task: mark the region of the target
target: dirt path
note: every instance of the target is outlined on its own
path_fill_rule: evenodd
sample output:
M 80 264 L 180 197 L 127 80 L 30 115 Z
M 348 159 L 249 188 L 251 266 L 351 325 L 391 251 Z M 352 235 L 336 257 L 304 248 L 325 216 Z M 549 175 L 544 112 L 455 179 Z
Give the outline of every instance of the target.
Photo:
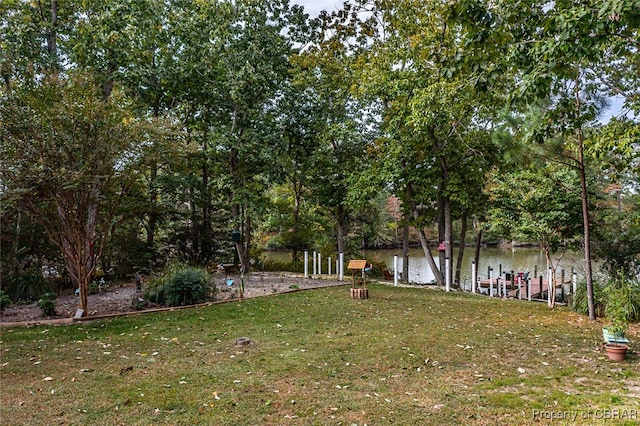
M 245 298 L 255 297 L 301 289 L 306 289 L 349 284 L 345 276 L 345 281 L 338 281 L 335 276 L 324 276 L 320 279 L 304 278 L 303 276 L 289 273 L 267 272 L 256 272 L 245 276 Z M 60 295 L 56 299 L 56 309 L 57 315 L 53 317 L 43 317 L 40 309 L 35 303 L 27 304 L 11 304 L 0 316 L 0 324 L 6 326 L 34 324 L 43 321 L 48 321 L 62 323 L 71 321 L 78 307 L 78 298 L 70 291 Z M 132 312 L 141 312 L 132 306 L 132 302 L 137 298 L 134 283 L 126 283 L 121 285 L 109 286 L 101 293 L 89 295 L 88 304 L 90 317 L 97 317 Z M 216 301 L 233 299 L 239 297 L 240 276 L 229 276 L 234 282 L 229 287 L 225 276 L 217 275 L 215 279 L 217 289 Z M 159 308 L 149 304 L 149 309 Z

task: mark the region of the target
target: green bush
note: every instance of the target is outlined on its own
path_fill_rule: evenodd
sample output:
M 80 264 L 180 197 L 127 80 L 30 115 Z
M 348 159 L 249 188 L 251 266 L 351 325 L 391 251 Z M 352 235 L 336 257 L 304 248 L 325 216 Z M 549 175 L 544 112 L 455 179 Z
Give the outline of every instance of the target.
M 0 290 L 0 311 L 2 311 L 11 304 L 11 300 L 7 294 L 2 290 Z
M 580 282 L 577 286 L 576 293 L 572 299 L 571 307 L 576 312 L 585 315 L 589 315 L 588 307 L 588 303 L 586 287 L 586 282 Z M 599 283 L 595 282 L 593 284 L 595 311 L 597 317 L 603 317 L 605 313 L 606 301 L 606 296 L 603 287 Z
M 46 293 L 52 290 L 48 282 L 40 273 L 30 272 L 22 272 L 8 275 L 4 277 L 2 286 L 6 288 L 6 292 L 12 301 L 31 301 L 39 299 Z
M 57 294 L 50 292 L 43 294 L 42 298 L 37 301 L 36 305 L 41 309 L 43 316 L 47 317 L 56 315 L 56 305 L 55 300 Z
M 167 268 L 163 273 L 153 278 L 145 293 L 145 298 L 155 303 L 171 306 L 179 306 L 190 305 L 200 303 L 213 298 L 215 294 L 215 288 L 210 274 L 203 268 L 190 267 L 179 265 L 175 265 Z
M 627 312 L 626 316 L 628 321 L 636 321 L 640 320 L 640 282 L 626 278 L 610 279 L 604 286 L 596 282 L 593 285 L 596 316 L 603 317 L 607 316 L 607 310 L 611 313 L 613 309 L 620 309 L 620 307 L 614 308 L 612 303 L 610 307 L 609 301 L 613 299 L 615 304 L 623 304 L 622 308 Z M 586 283 L 582 282 L 578 284 L 577 290 L 572 302 L 572 308 L 575 312 L 588 315 L 588 310 L 586 288 Z

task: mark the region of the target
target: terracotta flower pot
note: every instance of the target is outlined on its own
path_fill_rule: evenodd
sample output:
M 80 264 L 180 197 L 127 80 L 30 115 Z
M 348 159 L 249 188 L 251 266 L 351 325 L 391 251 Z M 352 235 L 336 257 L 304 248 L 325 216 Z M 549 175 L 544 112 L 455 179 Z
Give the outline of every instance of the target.
M 620 361 L 625 360 L 628 346 L 624 344 L 614 343 L 605 343 L 605 348 L 610 359 L 614 361 Z

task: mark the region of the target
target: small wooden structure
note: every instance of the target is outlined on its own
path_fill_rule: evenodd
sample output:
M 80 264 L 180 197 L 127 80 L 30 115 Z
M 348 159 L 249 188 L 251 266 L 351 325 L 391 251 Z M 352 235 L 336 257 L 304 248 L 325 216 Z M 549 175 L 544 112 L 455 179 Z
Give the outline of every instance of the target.
M 368 299 L 368 291 L 366 287 L 366 277 L 365 270 L 367 262 L 366 260 L 350 260 L 347 269 L 352 272 L 353 283 L 351 290 L 351 298 L 356 299 Z M 356 271 L 360 272 L 358 277 L 356 277 Z

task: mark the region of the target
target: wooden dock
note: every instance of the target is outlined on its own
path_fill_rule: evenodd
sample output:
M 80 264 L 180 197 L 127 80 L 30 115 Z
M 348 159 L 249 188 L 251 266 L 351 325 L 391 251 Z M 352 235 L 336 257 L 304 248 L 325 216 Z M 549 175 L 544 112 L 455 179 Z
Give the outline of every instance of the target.
M 537 278 L 529 278 L 526 280 L 508 280 L 504 278 L 496 278 L 492 279 L 493 287 L 489 279 L 483 279 L 479 281 L 479 287 L 478 292 L 489 295 L 492 287 L 493 289 L 493 296 L 498 297 L 503 297 L 506 288 L 506 297 L 513 298 L 520 298 L 524 299 L 529 297 L 527 290 L 528 286 L 530 285 L 532 299 L 547 299 L 543 296 L 548 290 L 549 286 L 548 279 L 539 277 Z M 562 283 L 560 277 L 556 279 L 556 294 L 561 293 L 564 289 L 563 285 L 571 285 L 573 281 L 565 279 Z M 521 298 L 519 292 L 523 292 Z

